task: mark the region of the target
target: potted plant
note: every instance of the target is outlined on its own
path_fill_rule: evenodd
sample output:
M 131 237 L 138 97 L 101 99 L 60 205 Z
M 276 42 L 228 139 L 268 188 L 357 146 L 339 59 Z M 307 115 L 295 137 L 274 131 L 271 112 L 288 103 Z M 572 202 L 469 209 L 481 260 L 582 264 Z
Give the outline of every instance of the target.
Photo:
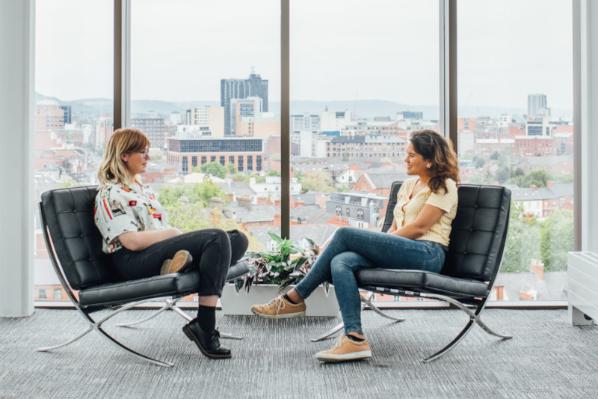
M 274 233 L 268 232 L 274 247 L 272 251 L 248 253 L 246 260 L 250 265 L 250 272 L 243 278 L 238 279 L 234 284 L 225 285 L 221 299 L 223 314 L 252 314 L 250 310 L 251 305 L 266 302 L 300 282 L 309 271 L 316 260 L 319 250 L 318 246 L 309 238 L 302 240 L 302 245 L 297 245 L 288 239 L 284 239 Z M 338 306 L 334 292 L 334 288 L 326 282 L 307 298 L 307 316 L 336 316 L 338 312 Z

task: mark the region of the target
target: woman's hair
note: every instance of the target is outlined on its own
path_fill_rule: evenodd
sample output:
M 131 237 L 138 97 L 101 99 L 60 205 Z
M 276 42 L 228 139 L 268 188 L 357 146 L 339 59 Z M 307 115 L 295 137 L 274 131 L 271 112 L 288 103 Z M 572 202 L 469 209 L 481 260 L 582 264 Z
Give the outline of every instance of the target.
M 132 128 L 122 128 L 116 130 L 111 136 L 105 149 L 98 173 L 98 179 L 101 184 L 107 184 L 112 182 L 125 183 L 131 178 L 125 163 L 121 158 L 123 154 L 145 151 L 150 144 L 149 138 L 140 130 Z
M 445 181 L 448 177 L 452 179 L 457 183 L 460 182 L 457 157 L 450 139 L 446 139 L 436 132 L 431 130 L 420 130 L 411 134 L 410 141 L 414 148 L 415 152 L 419 154 L 427 161 L 431 163 L 430 171 L 432 176 L 428 183 L 429 188 L 436 193 L 441 187 L 446 193 L 447 189 Z

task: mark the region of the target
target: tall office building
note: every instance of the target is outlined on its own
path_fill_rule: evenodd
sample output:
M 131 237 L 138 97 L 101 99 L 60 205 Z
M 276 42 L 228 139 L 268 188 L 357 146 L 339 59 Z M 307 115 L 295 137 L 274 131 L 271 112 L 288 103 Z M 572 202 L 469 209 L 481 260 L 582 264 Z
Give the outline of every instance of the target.
M 152 147 L 158 148 L 162 148 L 165 146 L 165 142 L 167 130 L 163 118 L 159 117 L 149 117 L 145 118 L 131 118 L 131 127 L 140 129 L 146 134 L 150 141 Z
M 534 119 L 539 117 L 550 116 L 550 111 L 547 105 L 547 96 L 543 94 L 528 94 L 528 119 Z
M 260 75 L 252 72 L 248 79 L 221 79 L 221 105 L 224 109 L 224 131 L 225 135 L 233 135 L 233 123 L 234 115 L 231 111 L 231 99 L 245 99 L 248 97 L 258 97 L 262 99 L 262 112 L 268 112 L 268 80 L 262 79 Z
M 69 105 L 61 105 L 60 107 L 64 112 L 64 117 L 63 119 L 65 124 L 71 124 L 72 122 L 72 107 Z

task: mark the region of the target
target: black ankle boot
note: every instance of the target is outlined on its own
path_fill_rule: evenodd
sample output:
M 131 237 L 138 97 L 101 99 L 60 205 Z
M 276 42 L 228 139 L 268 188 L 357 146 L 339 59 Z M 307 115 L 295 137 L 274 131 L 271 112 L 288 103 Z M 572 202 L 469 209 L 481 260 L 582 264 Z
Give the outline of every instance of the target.
M 187 337 L 197 345 L 199 349 L 206 357 L 214 359 L 231 358 L 231 353 L 230 349 L 221 346 L 219 340 L 220 334 L 215 328 L 213 331 L 209 332 L 204 331 L 199 324 L 196 319 L 195 319 L 183 327 L 183 331 Z

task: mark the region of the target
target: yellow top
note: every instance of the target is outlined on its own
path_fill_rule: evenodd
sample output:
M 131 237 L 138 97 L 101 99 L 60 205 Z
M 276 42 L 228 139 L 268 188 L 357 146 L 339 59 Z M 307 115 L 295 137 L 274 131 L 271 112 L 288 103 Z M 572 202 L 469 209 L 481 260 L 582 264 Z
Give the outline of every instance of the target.
M 437 242 L 448 247 L 452 222 L 456 215 L 458 200 L 458 194 L 456 182 L 450 178 L 446 180 L 447 192 L 440 188 L 437 193 L 433 193 L 427 186 L 411 197 L 418 178 L 412 178 L 406 180 L 402 185 L 397 195 L 397 203 L 393 212 L 395 223 L 399 228 L 407 224 L 413 223 L 422 209 L 426 204 L 434 206 L 444 211 L 439 221 L 432 226 L 429 231 L 417 239 Z

